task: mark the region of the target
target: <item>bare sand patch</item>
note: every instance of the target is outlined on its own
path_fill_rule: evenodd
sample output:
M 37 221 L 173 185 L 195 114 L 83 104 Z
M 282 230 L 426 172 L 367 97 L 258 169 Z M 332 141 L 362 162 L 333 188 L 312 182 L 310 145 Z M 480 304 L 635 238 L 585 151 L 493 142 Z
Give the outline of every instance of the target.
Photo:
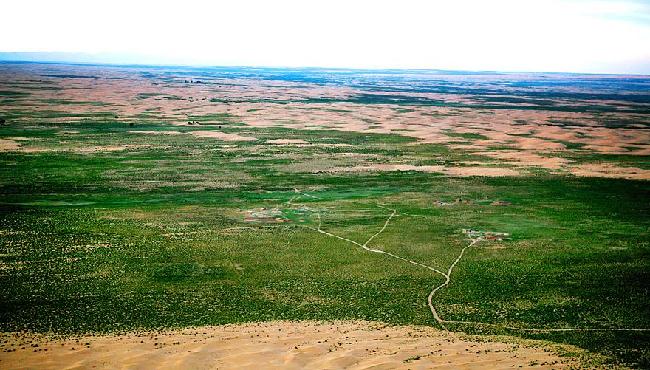
M 448 167 L 440 165 L 427 165 L 391 164 L 375 164 L 349 167 L 336 167 L 328 169 L 326 172 L 355 172 L 378 171 L 411 171 L 437 173 L 441 173 L 449 176 L 456 177 L 483 176 L 488 177 L 518 176 L 521 174 L 514 169 L 509 168 L 497 167 L 472 166 L 460 167 Z
M 538 167 L 549 169 L 560 169 L 567 165 L 570 161 L 568 159 L 559 157 L 548 157 L 540 155 L 534 152 L 524 151 L 507 151 L 504 150 L 500 151 L 489 151 L 472 153 L 479 155 L 502 160 L 506 160 L 508 164 L 516 165 L 525 167 L 529 166 Z
M 273 144 L 283 145 L 302 144 L 308 144 L 310 143 L 306 141 L 301 139 L 274 139 L 270 140 L 267 140 L 266 143 Z
M 620 178 L 638 180 L 650 180 L 650 170 L 647 170 L 634 167 L 623 167 L 607 163 L 594 163 L 592 164 L 585 164 L 573 167 L 569 169 L 569 172 L 577 176 L 592 177 Z
M 275 322 L 229 325 L 172 331 L 83 337 L 71 339 L 49 339 L 45 336 L 32 334 L 6 333 L 2 335 L 4 349 L 11 348 L 11 352 L 0 352 L 0 366 L 5 369 L 118 368 L 191 369 L 240 368 L 270 368 L 299 369 L 350 368 L 355 369 L 378 368 L 385 369 L 404 368 L 487 369 L 520 367 L 542 369 L 559 369 L 577 365 L 576 359 L 561 357 L 554 352 L 566 347 L 512 338 L 496 337 L 470 337 L 422 326 L 387 326 L 376 322 L 325 322 Z
M 33 146 L 29 147 L 22 147 L 18 150 L 22 153 L 44 153 L 51 152 L 64 151 L 68 149 L 59 149 L 40 147 L 36 146 Z
M 123 151 L 132 149 L 145 148 L 149 147 L 149 145 L 130 145 L 118 145 L 96 146 L 87 147 L 75 148 L 71 150 L 75 152 L 84 154 L 102 152 L 112 152 Z
M 218 131 L 192 131 L 192 135 L 203 138 L 214 138 L 225 141 L 256 141 L 258 138 L 248 136 L 244 136 L 236 134 L 231 134 Z
M 19 150 L 21 144 L 13 140 L 7 139 L 0 139 L 0 152 L 9 151 L 14 151 Z
M 127 132 L 132 133 L 142 134 L 155 135 L 178 135 L 182 134 L 181 132 L 172 130 L 168 131 L 164 131 L 146 130 L 132 130 Z
M 429 172 L 442 172 L 445 167 L 443 166 L 438 166 L 428 165 L 420 166 L 404 164 L 375 164 L 371 165 L 365 165 L 345 167 L 333 167 L 326 170 L 325 172 L 338 173 L 343 173 L 350 172 L 348 173 L 377 171 L 406 171 Z
M 281 210 L 277 208 L 273 208 L 269 209 L 265 208 L 259 208 L 261 209 L 248 210 L 245 212 L 245 216 L 244 221 L 249 222 L 277 223 L 281 223 L 286 221 Z
M 517 170 L 509 168 L 497 167 L 481 167 L 476 166 L 472 167 L 447 167 L 444 172 L 449 176 L 462 177 L 478 176 L 489 177 L 497 177 L 518 176 L 521 174 Z
M 373 164 L 375 165 L 359 166 L 350 168 L 350 172 L 363 171 L 405 171 L 428 172 L 443 172 L 445 169 L 445 167 L 440 165 L 423 165 L 421 166 L 405 164 Z

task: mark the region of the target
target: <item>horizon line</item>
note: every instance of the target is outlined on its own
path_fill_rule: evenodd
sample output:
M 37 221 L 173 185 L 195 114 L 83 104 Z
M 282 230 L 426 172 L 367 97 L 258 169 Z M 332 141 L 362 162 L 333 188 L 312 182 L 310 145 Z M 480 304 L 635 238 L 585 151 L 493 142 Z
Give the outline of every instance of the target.
M 604 76 L 621 76 L 650 77 L 649 73 L 636 73 L 632 72 L 624 73 L 592 72 L 560 71 L 507 70 L 431 68 L 381 67 L 355 67 L 304 65 L 306 66 L 235 64 L 209 64 L 205 63 L 189 64 L 181 63 L 147 62 L 93 61 L 89 61 L 60 58 L 45 59 L 11 58 L 12 54 L 37 56 L 45 54 L 76 55 L 82 55 L 88 57 L 100 57 L 110 55 L 119 55 L 119 53 L 100 53 L 54 52 L 10 52 L 0 51 L 0 63 L 5 64 L 11 63 L 24 64 L 53 64 L 87 66 L 130 67 L 158 67 L 181 68 L 247 68 L 299 70 L 301 69 L 353 71 L 420 71 L 452 72 L 470 74 L 496 74 L 510 75 L 519 74 L 552 74 L 575 75 Z M 5 59 L 8 55 L 10 58 Z

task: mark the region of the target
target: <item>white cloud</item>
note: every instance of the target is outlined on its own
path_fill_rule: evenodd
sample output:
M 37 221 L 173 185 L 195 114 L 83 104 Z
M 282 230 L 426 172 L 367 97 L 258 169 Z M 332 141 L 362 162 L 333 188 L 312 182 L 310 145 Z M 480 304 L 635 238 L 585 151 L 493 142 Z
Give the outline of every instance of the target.
M 56 51 L 98 53 L 129 53 L 139 55 L 143 62 L 195 64 L 424 68 L 604 72 L 650 72 L 650 24 L 647 4 L 633 1 L 554 0 L 434 1 L 401 0 L 397 1 L 291 1 L 249 0 L 227 1 L 133 1 L 24 0 L 3 4 L 3 19 L 0 30 L 5 37 L 0 38 L 0 51 Z

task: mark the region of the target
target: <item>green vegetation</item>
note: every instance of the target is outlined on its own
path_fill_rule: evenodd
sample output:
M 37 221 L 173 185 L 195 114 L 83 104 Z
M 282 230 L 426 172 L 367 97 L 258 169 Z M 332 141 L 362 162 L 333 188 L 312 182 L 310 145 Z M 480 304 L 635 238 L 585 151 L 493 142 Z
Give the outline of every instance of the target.
M 239 127 L 230 130 L 261 139 L 224 150 L 228 143 L 186 135 L 147 135 L 130 133 L 123 123 L 77 123 L 71 126 L 81 133 L 67 136 L 65 146 L 53 125 L 19 131 L 38 140 L 24 144 L 50 148 L 116 145 L 128 138 L 131 149 L 115 152 L 77 153 L 73 152 L 1 153 L 0 191 L 3 195 L 0 250 L 1 330 L 108 331 L 279 319 L 362 319 L 435 325 L 424 299 L 433 285 L 441 283 L 441 277 L 398 261 L 370 254 L 348 243 L 327 237 L 302 226 L 316 226 L 316 214 L 321 212 L 324 229 L 361 242 L 379 230 L 388 213 L 379 203 L 403 212 L 372 245 L 444 270 L 467 242 L 459 231 L 464 228 L 509 232 L 513 239 L 501 242 L 484 242 L 470 250 L 455 272 L 453 283 L 436 297 L 438 309 L 445 319 L 476 321 L 519 327 L 649 327 L 648 290 L 650 255 L 647 212 L 650 190 L 645 182 L 547 177 L 504 179 L 477 178 L 457 179 L 421 173 L 312 174 L 296 165 L 345 165 L 337 147 L 290 148 L 261 145 L 262 140 L 291 137 L 314 143 L 338 142 L 353 145 L 356 152 L 389 158 L 418 157 L 423 161 L 452 163 L 464 156 L 434 145 L 403 146 L 411 140 L 397 136 Z M 535 334 L 502 329 L 461 325 L 454 328 L 476 333 L 505 333 L 572 343 L 628 361 L 640 358 L 647 362 L 649 337 L 646 333 L 606 332 Z M 247 211 L 263 208 L 280 210 L 285 223 L 273 220 L 246 221 Z M 435 207 L 434 200 L 451 201 L 459 196 L 474 202 L 450 207 Z M 295 188 L 318 197 L 288 201 L 296 195 Z M 507 208 L 490 206 L 490 201 L 506 199 L 513 204 Z M 142 129 L 165 131 L 170 127 L 151 124 Z M 2 137 L 19 133 L 6 128 Z
M 460 133 L 452 132 L 449 131 L 444 134 L 450 137 L 456 137 L 474 140 L 484 140 L 489 138 L 485 136 L 477 133 Z
M 158 93 L 140 93 L 136 95 L 136 99 L 141 100 L 153 97 L 155 97 L 163 95 L 164 94 Z
M 544 170 L 522 170 L 522 177 L 446 177 L 441 174 L 419 172 L 343 171 L 356 167 L 370 168 L 378 164 L 471 166 L 473 161 L 506 164 L 445 145 L 420 143 L 413 137 L 342 131 L 249 127 L 231 113 L 196 114 L 180 110 L 192 125 L 171 125 L 154 109 L 117 119 L 114 111 L 78 113 L 17 108 L 2 113 L 12 124 L 0 127 L 0 139 L 16 140 L 21 149 L 0 152 L 0 331 L 110 332 L 283 319 L 365 319 L 390 323 L 438 326 L 425 302 L 430 290 L 445 280 L 428 269 L 379 254 L 368 253 L 352 243 L 317 232 L 316 227 L 361 244 L 377 233 L 369 246 L 445 271 L 469 242 L 462 229 L 509 233 L 507 240 L 484 240 L 468 249 L 452 274 L 451 284 L 434 295 L 436 310 L 446 320 L 474 322 L 479 324 L 449 323 L 447 328 L 474 334 L 506 334 L 572 344 L 607 355 L 611 362 L 650 367 L 650 333 L 646 331 L 528 331 L 519 329 L 589 328 L 594 329 L 650 328 L 650 187 L 647 181 L 576 177 L 550 174 Z M 648 170 L 647 155 L 598 154 L 564 141 L 567 151 L 553 153 L 577 164 L 609 162 Z M 417 97 L 363 94 L 344 101 L 362 104 L 449 105 Z M 210 130 L 258 139 L 249 141 L 227 141 L 192 134 Z M 488 139 L 482 134 L 447 131 L 443 134 L 468 141 Z M 135 99 L 185 99 L 175 96 L 145 93 Z M 303 103 L 329 103 L 337 99 L 312 98 Z M 393 209 L 398 212 L 382 233 L 378 234 Z M 279 139 L 300 140 L 301 145 L 280 145 Z M 429 113 L 432 119 L 463 113 Z M 399 107 L 394 112 L 408 114 L 415 109 Z M 23 97 L 3 90 L 0 97 Z M 488 103 L 517 103 L 495 98 Z M 463 109 L 475 109 L 476 105 L 462 103 Z M 65 104 L 69 101 L 49 100 L 50 104 Z
M 9 97 L 13 98 L 20 97 L 25 97 L 29 95 L 29 93 L 22 92 L 16 91 L 9 91 L 3 90 L 5 91 L 0 91 L 0 97 Z

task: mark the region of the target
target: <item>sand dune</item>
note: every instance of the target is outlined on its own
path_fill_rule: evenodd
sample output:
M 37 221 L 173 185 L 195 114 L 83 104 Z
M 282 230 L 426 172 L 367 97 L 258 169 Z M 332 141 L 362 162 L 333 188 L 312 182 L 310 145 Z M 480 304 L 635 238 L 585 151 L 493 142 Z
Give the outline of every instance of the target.
M 565 368 L 576 364 L 575 360 L 555 354 L 552 347 L 544 347 L 540 343 L 515 339 L 508 343 L 501 341 L 483 341 L 427 327 L 405 326 L 386 326 L 382 324 L 363 322 L 339 322 L 327 323 L 305 322 L 272 322 L 268 323 L 216 326 L 172 331 L 58 339 L 42 335 L 9 333 L 2 334 L 3 350 L 0 354 L 0 369 L 79 369 L 84 368 L 165 369 L 214 369 L 234 368 L 335 369 L 340 368 L 363 369 L 425 368 L 466 369 L 544 368 L 551 369 Z

